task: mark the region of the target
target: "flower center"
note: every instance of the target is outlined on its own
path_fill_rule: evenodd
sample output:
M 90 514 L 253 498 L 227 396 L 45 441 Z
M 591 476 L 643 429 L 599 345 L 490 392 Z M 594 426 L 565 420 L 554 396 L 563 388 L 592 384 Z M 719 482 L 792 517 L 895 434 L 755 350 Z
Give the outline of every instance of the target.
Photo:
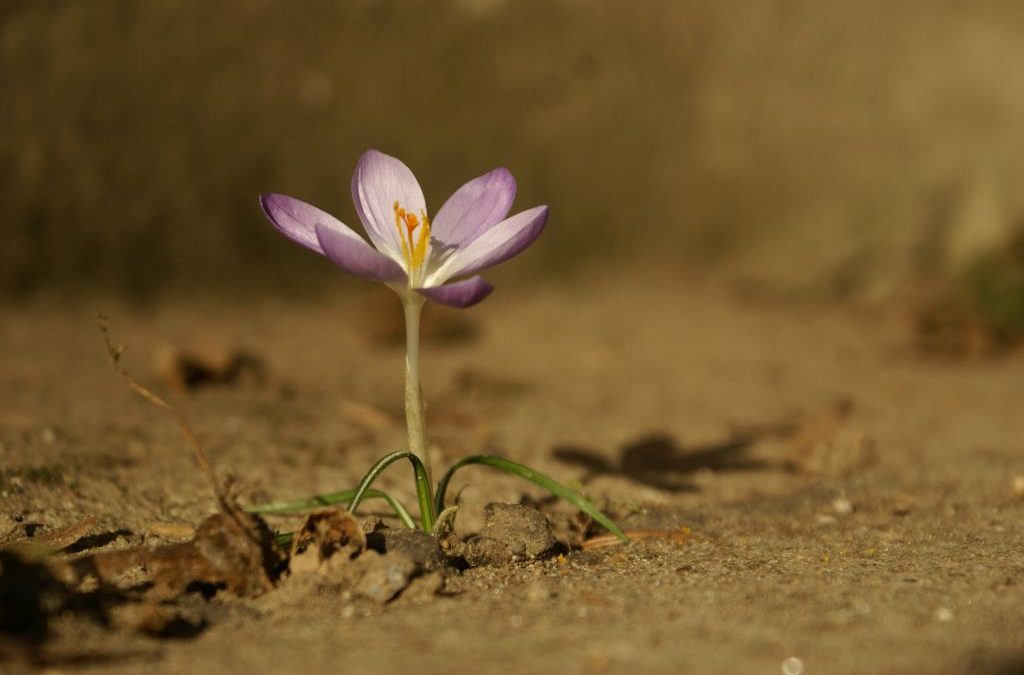
M 405 210 L 396 200 L 393 206 L 395 214 L 395 221 L 399 236 L 403 256 L 408 270 L 411 284 L 420 271 L 427 254 L 427 249 L 430 238 L 431 225 L 425 212 L 421 211 L 419 216 Z

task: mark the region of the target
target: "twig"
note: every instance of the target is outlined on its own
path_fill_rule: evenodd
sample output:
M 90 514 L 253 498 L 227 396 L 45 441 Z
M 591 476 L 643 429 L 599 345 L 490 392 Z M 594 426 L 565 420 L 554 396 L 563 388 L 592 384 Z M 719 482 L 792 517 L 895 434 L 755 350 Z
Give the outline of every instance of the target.
M 630 541 L 648 539 L 663 539 L 680 543 L 685 542 L 692 538 L 692 532 L 687 529 L 668 531 L 625 531 Z M 626 543 L 619 537 L 609 534 L 593 537 L 583 542 L 581 550 L 593 550 L 607 548 L 620 545 Z
M 110 336 L 107 317 L 101 313 L 97 313 L 97 323 L 104 340 L 112 366 L 134 392 L 153 405 L 174 416 L 193 450 L 196 461 L 212 488 L 220 506 L 225 512 L 234 516 L 236 511 L 225 488 L 217 478 L 199 442 L 184 416 L 177 408 L 133 378 L 121 365 L 120 360 L 125 351 L 125 347 L 113 344 Z

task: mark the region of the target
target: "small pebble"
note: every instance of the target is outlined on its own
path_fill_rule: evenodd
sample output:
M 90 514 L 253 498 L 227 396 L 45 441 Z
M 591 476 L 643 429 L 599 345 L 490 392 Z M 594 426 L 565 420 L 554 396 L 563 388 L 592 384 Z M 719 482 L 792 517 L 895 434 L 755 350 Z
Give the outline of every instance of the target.
M 853 512 L 854 508 L 850 500 L 845 497 L 838 497 L 832 501 L 832 507 L 835 512 L 840 515 L 847 515 Z
M 804 667 L 802 660 L 792 655 L 783 661 L 781 668 L 783 675 L 801 675 Z
M 416 563 L 406 555 L 402 553 L 390 553 L 389 555 L 376 557 L 365 555 L 359 558 L 368 560 L 366 564 L 369 568 L 353 589 L 355 594 L 373 601 L 379 604 L 385 604 L 396 596 L 409 585 L 410 581 L 416 570 Z
M 935 610 L 934 615 L 935 620 L 942 623 L 951 623 L 954 619 L 954 613 L 950 608 L 942 607 Z
M 1013 477 L 1012 481 L 1012 485 L 1013 491 L 1016 496 L 1020 498 L 1024 498 L 1024 474 L 1018 474 Z

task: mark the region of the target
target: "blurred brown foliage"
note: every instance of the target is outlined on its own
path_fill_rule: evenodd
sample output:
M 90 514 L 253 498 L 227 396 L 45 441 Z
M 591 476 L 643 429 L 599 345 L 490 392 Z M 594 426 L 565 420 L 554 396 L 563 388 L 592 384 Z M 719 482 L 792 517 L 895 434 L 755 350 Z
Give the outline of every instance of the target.
M 0 197 L 6 210 L 0 228 L 0 294 L 107 289 L 145 295 L 167 287 L 274 288 L 287 292 L 311 287 L 332 271 L 281 238 L 262 219 L 255 198 L 260 191 L 280 191 L 311 201 L 355 225 L 348 183 L 358 154 L 372 146 L 403 158 L 420 177 L 432 209 L 463 181 L 498 165 L 509 166 L 520 182 L 519 207 L 548 202 L 553 210 L 550 231 L 517 267 L 521 272 L 553 274 L 611 256 L 700 269 L 731 267 L 746 274 L 865 295 L 886 293 L 923 275 L 953 273 L 1010 237 L 1024 213 L 1024 81 L 1016 71 L 1024 59 L 1024 4 L 1011 0 L 971 3 L 948 0 L 889 2 L 699 0 L 433 0 L 325 2 L 172 0 L 72 2 L 8 1 L 0 5 Z

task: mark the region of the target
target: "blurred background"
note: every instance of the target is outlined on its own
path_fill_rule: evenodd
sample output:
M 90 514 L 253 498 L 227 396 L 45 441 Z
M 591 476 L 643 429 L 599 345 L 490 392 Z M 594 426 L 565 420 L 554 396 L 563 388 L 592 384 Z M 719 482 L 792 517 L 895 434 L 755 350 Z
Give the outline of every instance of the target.
M 399 156 L 417 172 L 433 210 L 462 182 L 498 165 L 507 165 L 520 181 L 517 209 L 548 202 L 553 210 L 548 233 L 508 274 L 557 276 L 621 263 L 670 266 L 686 273 L 724 275 L 748 287 L 873 303 L 947 290 L 1006 329 L 1024 328 L 1024 77 L 1024 4 L 1013 0 L 967 3 L 950 0 L 862 1 L 648 0 L 644 2 L 568 0 L 442 0 L 218 3 L 176 0 L 57 2 L 7 0 L 0 5 L 0 198 L 3 204 L 0 294 L 12 298 L 113 291 L 144 299 L 181 291 L 307 293 L 335 274 L 330 266 L 282 239 L 263 219 L 255 199 L 260 191 L 280 191 L 312 202 L 356 226 L 348 185 L 358 155 L 372 147 Z

